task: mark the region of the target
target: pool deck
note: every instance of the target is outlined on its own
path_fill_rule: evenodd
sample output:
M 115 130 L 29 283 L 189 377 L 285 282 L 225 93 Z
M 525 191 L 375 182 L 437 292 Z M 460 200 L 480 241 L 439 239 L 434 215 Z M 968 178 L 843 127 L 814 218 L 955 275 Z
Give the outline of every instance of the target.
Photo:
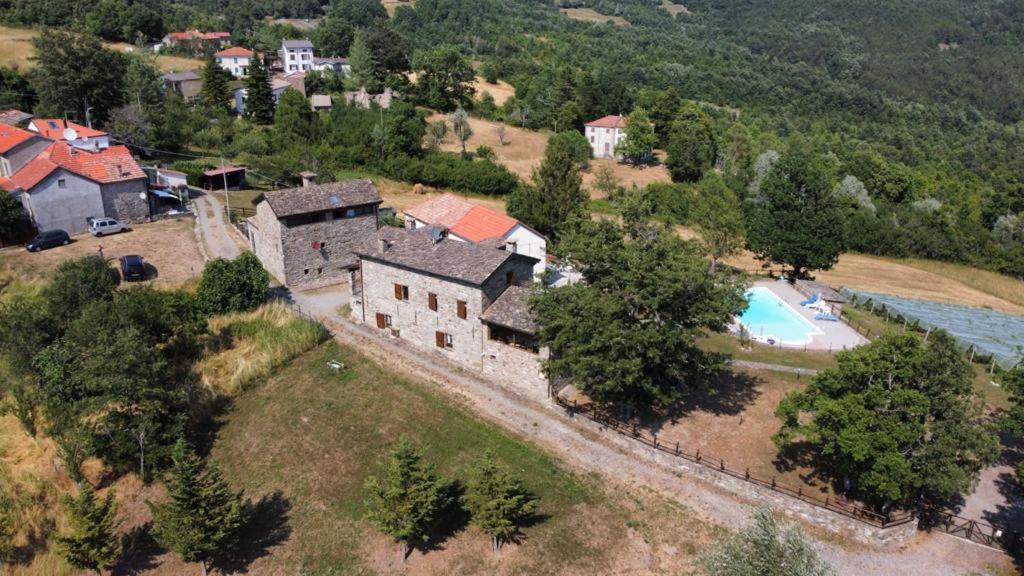
M 789 346 L 782 344 L 783 348 L 804 348 L 808 350 L 835 351 L 852 348 L 868 343 L 869 341 L 843 321 L 827 321 L 814 319 L 816 311 L 799 304 L 807 298 L 799 292 L 783 279 L 775 281 L 759 281 L 754 283 L 752 287 L 762 287 L 769 290 L 822 332 L 812 336 L 811 342 L 805 345 Z

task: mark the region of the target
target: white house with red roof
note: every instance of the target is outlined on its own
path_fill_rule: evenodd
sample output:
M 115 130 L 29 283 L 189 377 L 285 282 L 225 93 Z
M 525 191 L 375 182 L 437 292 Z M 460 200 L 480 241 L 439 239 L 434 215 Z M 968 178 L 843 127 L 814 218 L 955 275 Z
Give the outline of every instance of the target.
M 592 148 L 594 158 L 617 158 L 616 149 L 625 137 L 626 116 L 609 115 L 585 124 L 585 134 Z
M 534 275 L 541 275 L 546 269 L 546 238 L 535 230 L 501 212 L 470 202 L 454 194 L 445 193 L 404 211 L 405 228 L 414 229 L 432 226 L 446 230 L 449 238 L 461 241 L 477 243 L 498 240 L 504 243 L 505 249 L 532 257 L 538 260 L 534 267 Z
M 148 178 L 125 146 L 113 146 L 92 151 L 82 150 L 63 141 L 49 143 L 43 150 L 8 177 L 0 177 L 0 188 L 20 198 L 25 209 L 40 230 L 62 229 L 72 234 L 86 231 L 89 225 L 88 219 L 106 216 L 129 222 L 143 220 L 149 216 Z
M 254 52 L 248 49 L 237 46 L 218 51 L 213 55 L 219 65 L 230 73 L 235 77 L 243 77 L 248 75 L 248 69 L 252 60 L 255 56 Z
M 109 147 L 109 135 L 105 132 L 62 119 L 33 119 L 28 126 L 28 130 L 35 132 L 53 141 L 63 141 L 79 149 L 92 150 L 101 150 Z

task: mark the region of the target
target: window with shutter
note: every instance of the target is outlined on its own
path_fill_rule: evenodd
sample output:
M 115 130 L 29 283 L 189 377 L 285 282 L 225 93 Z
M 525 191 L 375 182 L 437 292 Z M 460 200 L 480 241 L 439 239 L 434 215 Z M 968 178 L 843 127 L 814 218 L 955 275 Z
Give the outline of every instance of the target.
M 461 300 L 457 302 L 457 313 L 459 318 L 463 319 L 467 319 L 467 311 L 466 302 Z
M 376 313 L 376 324 L 379 329 L 384 329 L 386 326 L 385 315 L 380 313 Z
M 428 293 L 428 306 L 430 310 L 434 311 L 438 311 L 438 306 L 437 295 L 433 293 Z
M 394 286 L 394 291 L 395 299 L 400 300 L 408 300 L 409 295 L 409 291 L 408 286 L 403 285 L 395 283 Z
M 441 348 L 445 348 L 446 334 L 440 331 L 435 331 L 435 342 L 437 347 Z

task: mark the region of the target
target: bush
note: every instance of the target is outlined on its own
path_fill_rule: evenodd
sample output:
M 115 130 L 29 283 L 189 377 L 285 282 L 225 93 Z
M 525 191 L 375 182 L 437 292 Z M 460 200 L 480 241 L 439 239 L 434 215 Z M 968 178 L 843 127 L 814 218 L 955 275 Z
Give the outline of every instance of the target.
M 94 301 L 112 299 L 115 287 L 119 279 L 117 272 L 106 264 L 105 260 L 97 256 L 89 256 L 80 259 L 63 262 L 57 268 L 51 283 L 43 289 L 42 296 L 46 304 L 50 317 L 63 326 L 75 319 L 86 305 Z
M 200 161 L 177 161 L 172 164 L 172 169 L 185 173 L 187 182 L 191 186 L 202 187 L 203 172 L 216 166 L 208 162 Z
M 477 157 L 484 160 L 494 161 L 496 157 L 494 150 L 490 147 L 485 145 L 479 145 L 475 152 Z
M 266 301 L 270 277 L 255 255 L 250 252 L 245 252 L 233 261 L 217 258 L 209 261 L 204 269 L 197 293 L 197 298 L 201 307 L 208 313 L 219 314 L 252 310 Z
M 389 158 L 383 165 L 385 175 L 399 180 L 438 187 L 450 188 L 461 191 L 489 195 L 506 195 L 513 191 L 519 183 L 518 178 L 504 167 L 487 160 L 474 161 L 446 154 L 431 154 L 422 159 L 399 156 Z

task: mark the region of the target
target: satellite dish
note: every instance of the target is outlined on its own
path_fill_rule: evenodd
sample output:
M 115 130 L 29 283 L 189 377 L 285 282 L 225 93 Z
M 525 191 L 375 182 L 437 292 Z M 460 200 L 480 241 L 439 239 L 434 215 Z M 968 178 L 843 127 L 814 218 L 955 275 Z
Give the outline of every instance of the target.
M 72 141 L 78 138 L 77 132 L 72 128 L 68 127 L 63 130 L 63 136 L 64 140 L 68 141 Z

